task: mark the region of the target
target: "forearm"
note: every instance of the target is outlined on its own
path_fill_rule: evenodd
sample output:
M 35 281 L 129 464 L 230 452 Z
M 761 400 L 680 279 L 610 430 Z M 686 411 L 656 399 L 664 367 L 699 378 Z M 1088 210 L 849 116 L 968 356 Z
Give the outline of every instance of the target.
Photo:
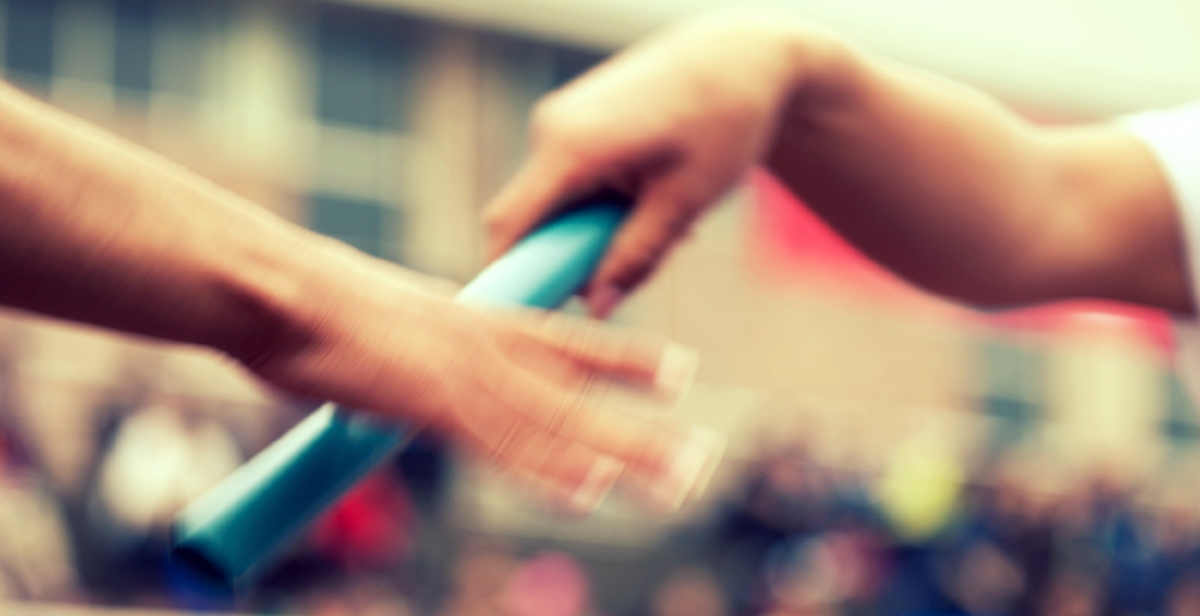
M 1150 154 L 1135 140 L 1112 128 L 1046 129 L 1031 125 L 976 91 L 846 49 L 820 76 L 805 75 L 784 116 L 768 164 L 823 218 L 872 258 L 930 290 L 984 305 L 1006 305 L 1080 296 L 1107 297 L 1188 312 L 1190 307 L 1183 271 L 1181 236 L 1167 185 Z
M 641 387 L 667 402 L 679 396 L 694 370 L 694 358 L 686 350 L 560 318 L 525 319 L 477 310 L 437 292 L 443 285 L 287 223 L 161 159 L 40 104 L 0 86 L 0 303 L 141 334 L 216 347 L 240 360 L 261 379 L 292 393 L 434 427 L 485 459 L 546 490 L 570 511 L 593 512 L 620 476 L 631 474 L 651 492 L 650 501 L 673 509 L 698 496 L 722 448 L 709 433 L 633 416 L 600 395 L 614 381 Z
M 310 270 L 305 263 L 306 233 L 163 159 L 28 98 L 5 85 L 0 88 L 0 273 L 0 303 L 46 314 L 160 338 L 212 346 L 238 356 L 255 353 L 254 347 L 287 325 Z

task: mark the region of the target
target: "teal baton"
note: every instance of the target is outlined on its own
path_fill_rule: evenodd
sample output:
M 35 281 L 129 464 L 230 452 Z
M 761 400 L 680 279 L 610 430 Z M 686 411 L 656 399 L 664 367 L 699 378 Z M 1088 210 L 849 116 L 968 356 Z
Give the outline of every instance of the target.
M 354 485 L 403 446 L 412 432 L 401 424 L 327 403 L 181 511 L 172 526 L 172 565 L 211 590 L 231 593 L 249 582 L 317 517 Z M 537 229 L 483 271 L 458 293 L 457 301 L 486 306 L 523 306 L 550 309 L 559 307 L 588 280 L 630 207 L 628 197 L 606 192 L 571 205 Z

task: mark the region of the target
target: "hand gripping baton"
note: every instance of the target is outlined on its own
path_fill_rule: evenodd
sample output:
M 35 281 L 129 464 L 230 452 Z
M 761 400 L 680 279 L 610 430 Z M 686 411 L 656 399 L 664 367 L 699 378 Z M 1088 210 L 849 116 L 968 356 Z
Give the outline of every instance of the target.
M 208 587 L 231 593 L 263 569 L 266 564 L 349 489 L 403 446 L 413 431 L 400 424 L 326 403 L 278 440 L 179 512 L 172 528 L 172 563 Z M 456 301 L 489 306 L 523 306 L 551 309 L 559 307 L 588 280 L 630 207 L 627 197 L 607 193 L 575 203 L 542 225 L 487 268 L 459 292 Z

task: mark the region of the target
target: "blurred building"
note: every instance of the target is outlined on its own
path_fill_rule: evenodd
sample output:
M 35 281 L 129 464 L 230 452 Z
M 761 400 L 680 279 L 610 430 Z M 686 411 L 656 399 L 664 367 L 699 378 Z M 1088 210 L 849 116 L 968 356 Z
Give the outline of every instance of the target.
M 1061 493 L 1102 476 L 1149 500 L 1200 511 L 1200 501 L 1180 487 L 1195 468 L 1200 426 L 1171 369 L 1169 324 L 1163 315 L 1097 304 L 1010 315 L 980 315 L 919 294 L 855 255 L 767 177 L 758 175 L 716 212 L 652 283 L 616 316 L 622 323 L 659 330 L 702 351 L 700 382 L 682 412 L 726 431 L 732 438 L 731 462 L 717 479 L 715 504 L 748 493 L 746 509 L 788 516 L 785 484 L 832 491 L 808 465 L 848 472 L 892 512 L 898 535 L 928 538 L 945 527 L 965 498 L 962 484 L 1017 481 L 1033 492 Z M 465 281 L 481 266 L 478 211 L 521 161 L 526 116 L 538 97 L 603 59 L 610 49 L 674 17 L 722 2 L 470 1 L 325 2 L 298 0 L 0 0 L 0 60 L 5 78 L 50 102 L 150 147 L 298 223 L 423 272 Z M 62 527 L 96 515 L 91 485 L 129 486 L 138 501 L 158 503 L 153 511 L 112 508 L 104 514 L 157 521 L 183 493 L 148 496 L 136 486 L 170 484 L 169 476 L 138 477 L 141 458 L 100 458 L 121 442 L 168 442 L 177 468 L 218 450 L 204 476 L 209 482 L 271 439 L 297 417 L 292 407 L 213 354 L 7 313 L 0 320 L 0 418 L 28 451 L 10 455 L 10 465 L 27 462 L 51 488 L 26 490 L 30 512 L 57 498 L 67 501 Z M 988 2 L 811 2 L 790 5 L 879 50 L 984 86 L 1035 117 L 1063 122 L 1181 101 L 1200 92 L 1200 12 L 1183 2 Z M 482 470 L 458 469 L 450 532 L 503 538 L 499 545 L 467 546 L 457 583 L 488 599 L 503 595 L 504 574 L 564 576 L 585 604 L 573 566 L 554 556 L 519 563 L 509 543 L 571 548 L 590 557 L 600 574 L 594 599 L 620 614 L 664 583 L 655 604 L 662 613 L 722 613 L 707 572 L 687 569 L 641 580 L 645 586 L 623 598 L 605 579 L 632 585 L 630 562 L 679 564 L 661 554 L 682 527 L 711 530 L 708 509 L 657 522 L 613 503 L 586 524 L 552 523 Z M 79 599 L 83 583 L 53 563 L 87 559 L 56 542 L 36 559 L 56 583 L 40 588 L 13 572 L 10 597 Z M 819 565 L 824 551 L 792 548 Z
M 466 24 L 460 14 L 414 14 L 323 2 L 140 0 L 5 0 L 3 62 L 7 78 L 53 103 L 154 148 L 283 215 L 374 254 L 429 273 L 464 281 L 480 266 L 477 210 L 514 169 L 524 148 L 524 119 L 536 98 L 603 58 L 604 52 Z M 1111 435 L 1126 435 L 1127 407 L 1163 407 L 1161 359 L 1129 360 L 1130 353 L 1114 350 L 1125 362 L 1149 367 L 1107 367 L 1089 350 L 1071 351 L 1066 337 L 1055 344 L 990 342 L 986 325 L 901 287 L 880 274 L 860 281 L 846 274 L 863 268 L 836 257 L 846 250 L 822 239 L 814 221 L 778 216 L 780 192 L 761 182 L 731 199 L 752 206 L 722 210 L 619 319 L 663 331 L 702 350 L 704 383 L 878 407 L 974 408 L 978 400 L 1014 395 L 1053 418 L 1086 422 L 1103 404 L 1116 405 Z M 1143 392 L 1122 403 L 1107 392 L 1080 400 L 1089 380 L 1109 384 L 1139 378 Z M 1039 385 L 1002 394 L 989 380 L 997 369 L 1039 374 Z M 802 241 L 823 240 L 830 249 L 787 254 L 798 228 Z M 516 27 L 481 8 L 476 21 Z M 653 18 L 631 19 L 629 32 L 653 25 Z M 1036 108 L 1035 91 L 1026 91 L 1019 103 Z M 849 279 L 848 285 L 822 285 L 822 277 Z M 542 28 L 541 34 L 561 37 L 571 31 Z M 616 4 L 609 14 L 626 16 L 627 6 Z M 76 360 L 95 364 L 87 354 L 75 354 Z M 1001 368 L 995 362 L 1029 366 Z

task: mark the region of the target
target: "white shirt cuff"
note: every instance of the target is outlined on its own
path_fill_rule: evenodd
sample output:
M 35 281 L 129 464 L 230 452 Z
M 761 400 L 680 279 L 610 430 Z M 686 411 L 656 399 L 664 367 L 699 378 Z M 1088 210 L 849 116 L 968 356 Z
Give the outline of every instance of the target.
M 1194 304 L 1200 309 L 1200 237 L 1200 102 L 1176 109 L 1139 114 L 1123 118 L 1120 123 L 1127 131 L 1147 144 L 1162 166 L 1180 213 L 1191 292 Z M 1194 402 L 1200 402 L 1200 323 L 1195 319 L 1175 319 L 1175 325 L 1178 354 L 1177 368 Z

